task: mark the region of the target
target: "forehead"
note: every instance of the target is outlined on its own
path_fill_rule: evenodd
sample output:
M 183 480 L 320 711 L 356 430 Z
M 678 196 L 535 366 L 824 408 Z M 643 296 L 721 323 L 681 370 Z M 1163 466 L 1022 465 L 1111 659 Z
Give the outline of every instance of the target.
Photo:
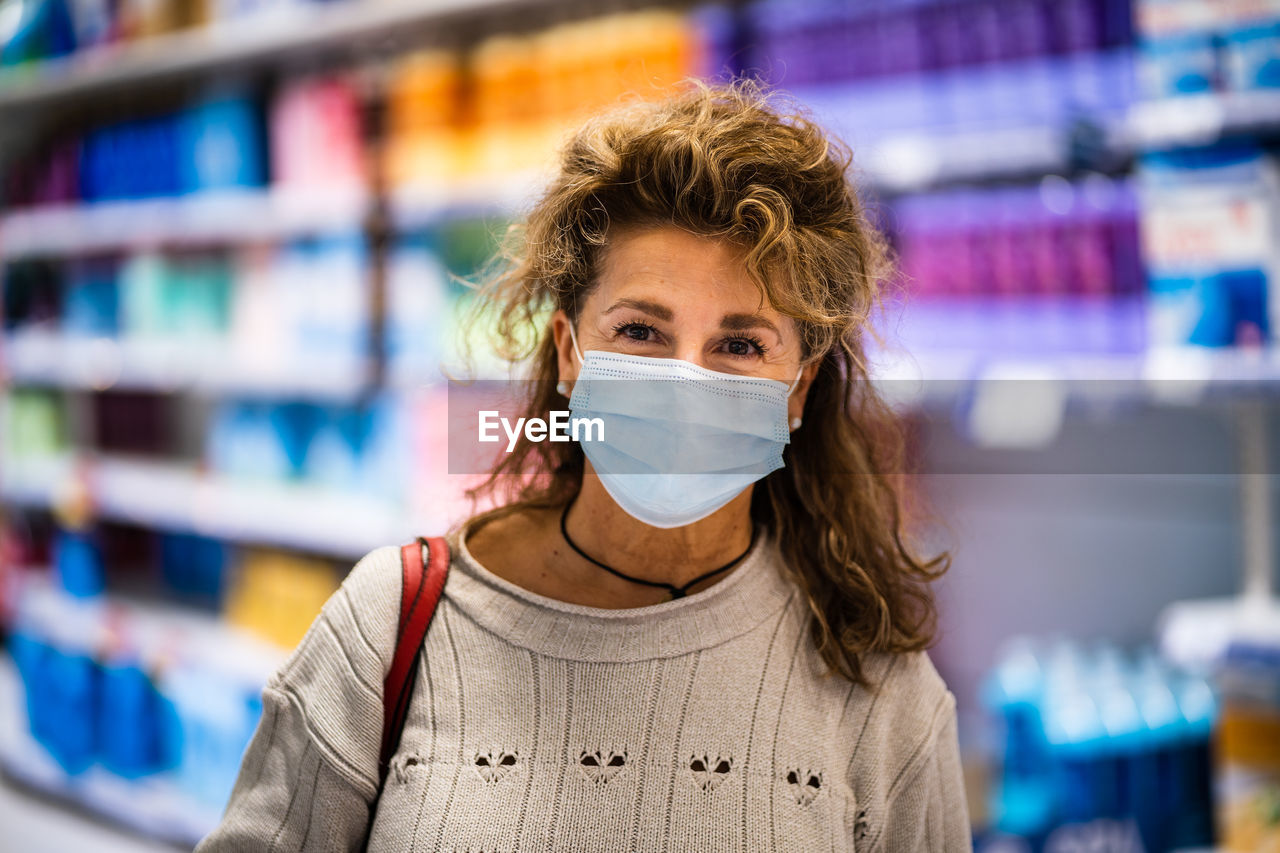
M 732 243 L 691 233 L 673 226 L 621 229 L 612 233 L 603 253 L 597 291 L 605 298 L 615 298 L 625 291 L 642 289 L 671 301 L 681 300 L 680 307 L 703 307 L 699 303 L 769 312 L 763 293 L 747 272 L 744 261 L 745 251 Z

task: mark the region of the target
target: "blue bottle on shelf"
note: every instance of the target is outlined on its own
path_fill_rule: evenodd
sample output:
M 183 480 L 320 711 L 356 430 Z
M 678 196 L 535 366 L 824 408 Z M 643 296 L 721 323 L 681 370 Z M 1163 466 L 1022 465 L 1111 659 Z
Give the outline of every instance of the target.
M 47 660 L 46 691 L 42 691 L 42 707 L 31 717 L 32 733 L 68 774 L 78 774 L 89 768 L 98 757 L 99 736 L 97 712 L 101 693 L 101 670 L 91 656 L 80 651 L 51 648 Z
M 222 598 L 228 558 L 226 544 L 219 540 L 192 534 L 166 532 L 160 534 L 160 565 L 161 575 L 167 586 L 181 596 L 215 606 Z
M 90 598 L 101 594 L 104 586 L 104 575 L 101 554 L 97 543 L 91 533 L 62 530 L 55 534 L 53 546 L 55 573 L 62 589 L 75 598 Z
M 244 96 L 224 95 L 211 97 L 187 109 L 177 120 L 178 181 L 177 192 L 196 193 L 215 190 L 255 188 L 266 182 L 266 159 L 263 147 L 264 134 L 261 116 L 251 100 Z
M 101 673 L 101 699 L 98 709 L 98 727 L 101 745 L 99 757 L 103 766 L 125 779 L 135 779 L 164 769 L 166 757 L 162 748 L 161 731 L 161 700 L 150 679 L 136 663 L 125 661 L 103 666 Z
M 66 0 L 31 0 L 6 10 L 17 14 L 16 26 L 6 40 L 0 42 L 0 67 L 11 66 L 65 56 L 76 49 L 74 24 Z
M 73 335 L 115 337 L 119 331 L 119 292 L 113 263 L 97 260 L 88 260 L 71 263 L 62 308 L 62 328 L 65 333 Z
M 1173 690 L 1185 722 L 1184 735 L 1174 746 L 1177 770 L 1173 776 L 1175 787 L 1169 794 L 1176 806 L 1170 810 L 1167 841 L 1169 849 L 1208 847 L 1214 843 L 1214 822 L 1212 792 L 1212 764 L 1211 745 L 1212 729 L 1217 716 L 1217 699 L 1207 680 L 1195 673 L 1184 673 L 1173 679 Z
M 1038 651 L 1026 640 L 1011 644 L 984 685 L 982 693 L 984 704 L 998 715 L 1003 725 L 1003 763 L 999 787 L 992 792 L 991 809 L 997 831 L 1018 837 L 1032 839 L 1041 837 L 1053 820 L 1053 793 L 1048 772 L 1048 745 L 1045 739 L 1042 712 L 1044 674 Z

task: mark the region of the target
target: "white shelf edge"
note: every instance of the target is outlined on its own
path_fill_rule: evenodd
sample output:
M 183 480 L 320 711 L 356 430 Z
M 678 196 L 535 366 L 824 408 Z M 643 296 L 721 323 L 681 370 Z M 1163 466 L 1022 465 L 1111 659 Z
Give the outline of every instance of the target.
M 313 359 L 305 363 L 266 363 L 252 353 L 240 352 L 220 339 L 199 345 L 189 340 L 152 341 L 74 336 L 34 329 L 9 334 L 0 345 L 0 356 L 7 384 L 39 385 L 82 390 L 128 389 L 167 392 L 187 390 L 220 395 L 283 396 L 330 400 L 349 400 L 369 387 L 373 377 L 371 360 L 337 357 L 324 361 Z
M 1137 149 L 1211 144 L 1225 134 L 1258 128 L 1280 129 L 1280 90 L 1258 89 L 1232 92 L 1217 92 L 1138 101 L 1130 110 L 1124 130 L 1128 144 Z
M 274 187 L 263 189 L 222 190 L 177 197 L 50 205 L 15 210 L 0 218 L 0 255 L 7 260 L 46 255 L 60 255 L 184 243 L 218 243 L 263 241 L 310 234 L 341 233 L 361 229 L 371 204 L 370 195 L 364 188 L 341 187 L 306 190 Z
M 78 482 L 86 482 L 94 513 L 100 517 L 195 533 L 238 542 L 300 548 L 346 558 L 359 558 L 379 546 L 409 540 L 418 526 L 402 507 L 374 497 L 341 493 L 302 484 L 256 481 L 202 473 L 189 467 L 169 463 L 107 457 L 78 462 L 62 457 L 42 460 L 4 460 L 0 465 L 0 496 L 10 502 L 38 506 L 52 506 Z M 83 477 L 76 473 L 83 464 Z

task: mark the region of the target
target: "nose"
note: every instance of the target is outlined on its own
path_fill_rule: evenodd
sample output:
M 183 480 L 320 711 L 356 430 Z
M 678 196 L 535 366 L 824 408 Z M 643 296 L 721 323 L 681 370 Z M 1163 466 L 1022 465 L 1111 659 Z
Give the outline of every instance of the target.
M 715 369 L 712 365 L 708 364 L 705 353 L 701 349 L 692 347 L 687 349 L 682 348 L 673 353 L 674 357 L 681 360 L 695 364 L 705 369 Z

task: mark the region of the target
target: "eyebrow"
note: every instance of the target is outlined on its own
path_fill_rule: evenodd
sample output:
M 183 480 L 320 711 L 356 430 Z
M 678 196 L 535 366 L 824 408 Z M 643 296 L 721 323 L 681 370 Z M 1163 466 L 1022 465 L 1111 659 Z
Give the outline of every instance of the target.
M 674 317 L 674 312 L 669 308 L 658 303 L 646 300 L 630 298 L 621 298 L 605 311 L 604 315 L 610 314 L 617 310 L 624 308 L 631 308 L 643 311 L 652 315 L 663 321 L 670 322 Z
M 722 319 L 721 326 L 725 330 L 742 331 L 755 328 L 762 328 L 770 330 L 780 341 L 782 337 L 777 327 L 761 314 L 753 314 L 737 313 L 725 315 Z
M 732 313 L 724 316 L 721 321 L 721 329 L 733 331 L 742 331 L 758 328 L 769 329 L 780 341 L 782 336 L 776 325 L 759 313 Z M 623 308 L 630 308 L 643 311 L 667 322 L 674 320 L 674 312 L 666 306 L 649 300 L 630 298 L 622 298 L 617 301 L 604 312 L 605 316 Z

